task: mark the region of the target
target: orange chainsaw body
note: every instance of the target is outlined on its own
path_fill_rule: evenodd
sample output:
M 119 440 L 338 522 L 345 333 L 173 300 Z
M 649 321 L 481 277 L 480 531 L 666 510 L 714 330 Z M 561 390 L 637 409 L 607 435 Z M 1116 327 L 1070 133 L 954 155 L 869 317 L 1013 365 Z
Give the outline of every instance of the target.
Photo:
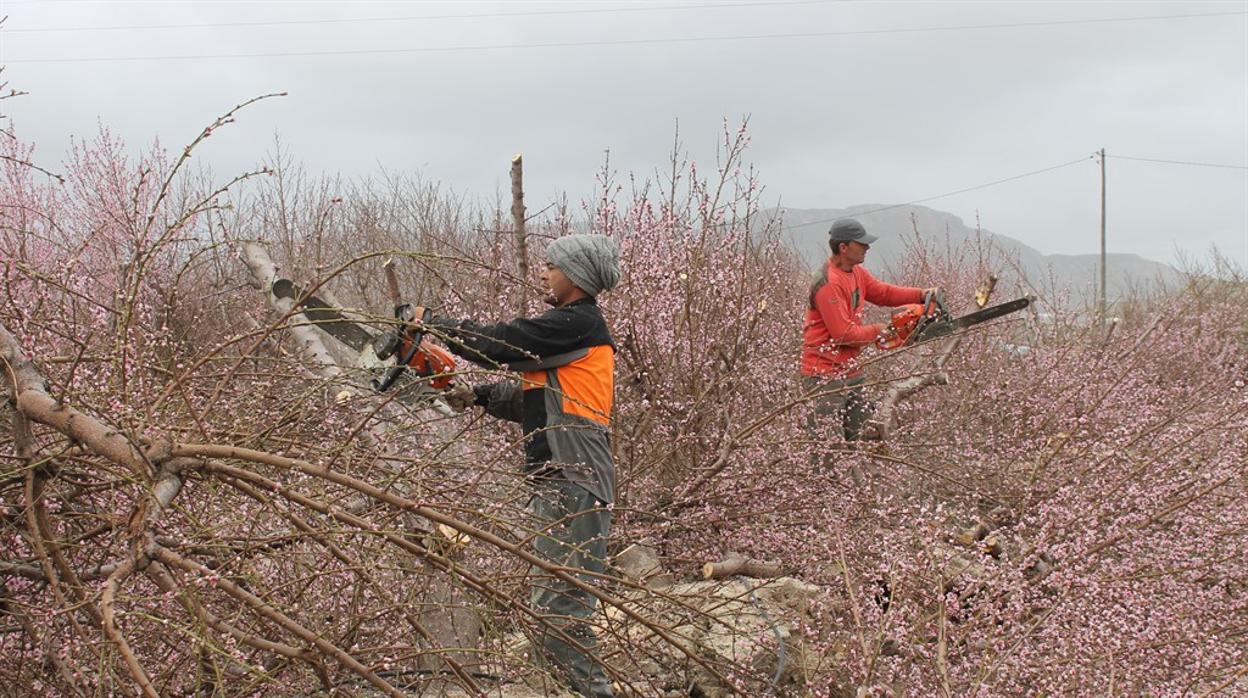
M 877 341 L 877 346 L 882 349 L 889 350 L 903 346 L 916 329 L 920 321 L 927 317 L 927 307 L 923 304 L 908 304 L 902 306 L 892 315 L 889 325 L 891 332 L 884 335 Z
M 412 358 L 408 363 L 408 367 L 415 371 L 419 376 L 431 378 L 430 385 L 435 389 L 442 390 L 448 388 L 454 379 L 452 375 L 456 368 L 455 358 L 445 349 L 422 338 L 418 351 L 412 352 Z M 405 356 L 411 350 L 411 339 L 405 336 L 400 356 Z
M 924 302 L 900 306 L 892 315 L 887 332 L 877 340 L 877 346 L 882 349 L 889 350 L 904 346 L 911 338 L 919 327 L 948 317 L 943 305 L 941 293 L 925 294 Z

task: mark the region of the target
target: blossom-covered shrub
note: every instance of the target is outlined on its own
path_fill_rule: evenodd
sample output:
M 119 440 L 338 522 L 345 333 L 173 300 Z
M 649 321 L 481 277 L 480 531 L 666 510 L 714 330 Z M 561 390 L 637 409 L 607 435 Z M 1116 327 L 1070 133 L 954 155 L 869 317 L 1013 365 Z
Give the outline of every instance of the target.
M 30 148 L 7 137 L 0 202 L 5 382 L 0 461 L 0 684 L 48 694 L 157 693 L 289 694 L 451 682 L 478 691 L 533 669 L 516 645 L 541 624 L 526 605 L 526 486 L 517 476 L 519 430 L 471 414 L 451 417 L 368 393 L 365 372 L 338 348 L 339 365 L 315 365 L 300 338 L 305 322 L 276 306 L 241 255 L 259 242 L 278 271 L 381 324 L 390 313 L 381 263 L 396 258 L 406 299 L 488 321 L 541 310 L 535 279 L 523 279 L 508 216 L 478 209 L 421 180 L 311 181 L 281 152 L 260 176 L 218 184 L 157 150 L 132 160 L 117 140 L 105 134 L 76 148 L 60 182 L 29 166 Z M 1183 291 L 1133 300 L 1110 327 L 1059 310 L 1047 321 L 1021 314 L 963 336 L 943 369 L 950 379 L 905 399 L 889 441 L 850 447 L 826 424 L 814 423 L 796 373 L 810 271 L 784 243 L 783 221 L 761 206 L 760 180 L 743 162 L 746 134 L 729 129 L 714 173 L 677 160 L 669 183 L 627 182 L 604 169 L 599 200 L 529 221 L 529 269 L 538 268 L 544 239 L 589 228 L 620 242 L 625 280 L 602 300 L 617 344 L 616 407 L 611 430 L 620 490 L 611 549 L 647 539 L 679 578 L 731 552 L 774 561 L 821 589 L 782 687 L 794 695 L 1178 694 L 1235 689 L 1245 663 L 1248 410 L 1244 280 L 1233 270 L 1193 275 Z M 896 283 L 945 286 L 956 312 L 967 311 L 983 278 L 1011 267 L 989 247 L 942 251 L 919 232 L 909 266 L 882 275 Z M 897 380 L 929 374 L 945 343 L 864 357 L 877 399 Z M 639 695 L 676 688 L 698 658 L 677 654 L 666 676 L 617 675 Z M 624 635 L 604 636 L 606 664 L 622 671 L 627 658 L 658 653 Z M 638 589 L 610 578 L 594 586 L 607 607 Z M 749 691 L 749 670 L 713 665 Z M 495 380 L 497 373 L 464 366 L 461 381 Z M 1022 293 L 1004 273 L 995 300 Z

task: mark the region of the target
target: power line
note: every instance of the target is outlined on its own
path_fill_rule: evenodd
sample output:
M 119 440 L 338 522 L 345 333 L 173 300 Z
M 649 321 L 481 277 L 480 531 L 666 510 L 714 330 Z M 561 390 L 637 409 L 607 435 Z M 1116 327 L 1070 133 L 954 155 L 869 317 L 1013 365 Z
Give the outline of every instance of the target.
M 469 45 L 441 47 L 431 47 L 284 52 L 116 57 L 8 59 L 5 63 L 56 63 L 161 61 L 326 56 L 379 55 L 460 52 L 488 50 L 534 49 L 691 43 L 756 40 L 816 38 L 846 36 L 857 36 L 1042 27 L 1220 17 L 1248 15 L 1247 11 L 1230 12 L 1107 18 L 1096 19 L 1011 23 L 817 32 L 638 39 L 554 42 L 521 44 Z
M 707 3 L 660 6 L 608 8 L 586 8 L 562 10 L 543 10 L 465 14 L 420 15 L 374 17 L 226 22 L 134 25 L 52 27 L 42 27 L 4 30 L 6 34 L 23 33 L 72 32 L 132 30 L 181 29 L 230 27 L 245 27 L 365 23 L 410 21 L 576 15 L 707 9 L 730 9 L 742 7 L 806 5 L 852 1 L 848 0 L 777 0 L 761 2 Z
M 1157 163 L 1205 167 L 1244 170 L 1248 170 L 1248 166 L 1188 161 L 1182 161 L 1161 159 L 1137 157 L 1126 156 L 1110 154 L 1105 154 L 1107 158 Z
M 856 216 L 863 216 L 931 201 L 986 188 L 1068 167 L 1085 162 L 1094 158 L 1093 154 L 1060 164 L 1004 178 L 978 185 L 924 198 L 855 213 Z M 784 226 L 785 231 L 807 226 L 833 222 L 835 218 L 805 222 L 789 226 Z

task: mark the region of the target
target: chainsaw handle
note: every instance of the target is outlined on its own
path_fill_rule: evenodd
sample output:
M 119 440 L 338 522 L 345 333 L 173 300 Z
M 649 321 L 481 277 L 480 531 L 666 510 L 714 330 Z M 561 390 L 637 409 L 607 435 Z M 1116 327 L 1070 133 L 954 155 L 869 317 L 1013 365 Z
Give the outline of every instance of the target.
M 380 379 L 376 378 L 372 380 L 372 386 L 376 392 L 385 392 L 391 387 L 406 370 L 409 364 L 419 349 L 419 342 L 413 342 L 409 348 L 399 359 L 398 363 L 394 366 L 388 368 Z
M 942 315 L 947 314 L 945 310 L 945 298 L 944 289 L 940 287 L 932 287 L 934 288 L 925 289 L 923 293 L 922 303 L 927 314 L 931 315 L 940 314 Z
M 401 364 L 388 368 L 381 378 L 374 378 L 372 381 L 372 386 L 377 393 L 386 392 L 402 374 L 406 368 L 405 364 Z
M 407 331 L 409 344 L 408 348 L 399 358 L 395 366 L 389 367 L 381 377 L 372 380 L 372 386 L 376 392 L 386 392 L 402 376 L 420 348 L 424 333 L 424 329 L 415 329 L 432 319 L 432 310 L 425 308 L 420 321 L 421 325 L 409 325 Z M 403 320 L 403 315 L 411 312 L 411 305 L 402 305 L 395 308 L 396 317 Z

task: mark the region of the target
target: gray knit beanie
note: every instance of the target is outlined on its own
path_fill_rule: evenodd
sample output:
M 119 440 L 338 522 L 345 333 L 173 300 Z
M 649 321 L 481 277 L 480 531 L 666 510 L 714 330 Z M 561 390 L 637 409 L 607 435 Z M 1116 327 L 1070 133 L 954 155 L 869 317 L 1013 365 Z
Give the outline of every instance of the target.
M 619 253 L 618 247 L 613 239 L 597 234 L 574 234 L 558 238 L 548 245 L 546 253 L 548 261 L 560 270 L 578 287 L 591 296 L 596 296 L 615 287 L 620 280 Z

